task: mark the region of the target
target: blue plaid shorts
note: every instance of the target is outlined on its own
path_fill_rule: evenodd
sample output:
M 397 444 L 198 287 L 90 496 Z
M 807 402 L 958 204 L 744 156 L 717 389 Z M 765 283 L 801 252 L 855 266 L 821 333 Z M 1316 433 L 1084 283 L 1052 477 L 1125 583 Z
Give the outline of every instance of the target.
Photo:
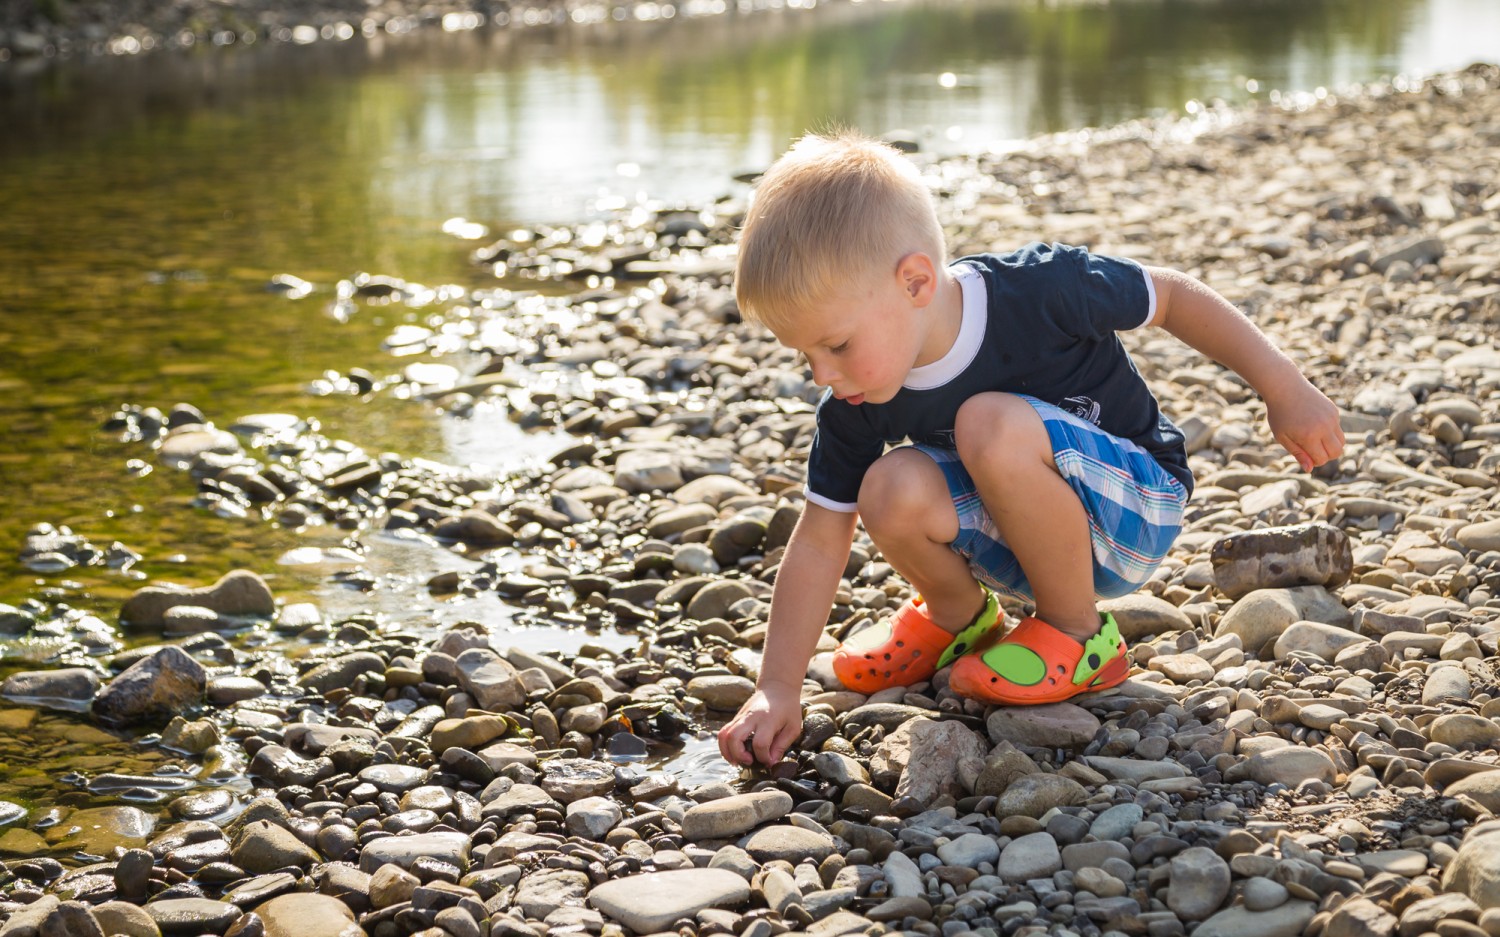
M 1093 558 L 1094 586 L 1097 598 L 1113 598 L 1131 593 L 1144 584 L 1165 557 L 1180 530 L 1188 494 L 1183 485 L 1142 448 L 1054 406 L 1024 395 L 1018 395 L 1037 411 L 1048 432 L 1057 469 L 1081 500 L 1088 518 Z M 951 548 L 968 561 L 975 578 L 998 592 L 1030 601 L 1034 598 L 1027 578 L 984 507 L 970 475 L 955 450 L 923 445 L 912 446 L 932 458 L 942 470 L 958 515 L 960 531 Z

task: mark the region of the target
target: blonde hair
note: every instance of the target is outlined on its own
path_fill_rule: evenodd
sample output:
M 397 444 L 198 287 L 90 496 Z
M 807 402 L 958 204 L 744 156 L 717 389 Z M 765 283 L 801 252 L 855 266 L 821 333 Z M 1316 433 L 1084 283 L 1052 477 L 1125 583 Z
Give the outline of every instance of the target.
M 944 237 L 929 190 L 916 167 L 893 147 L 854 132 L 841 130 L 802 136 L 763 176 L 746 217 L 739 246 L 735 283 L 737 303 L 746 319 L 774 328 L 834 296 L 843 284 L 894 270 L 900 259 L 914 252 L 926 253 L 940 270 L 947 260 Z

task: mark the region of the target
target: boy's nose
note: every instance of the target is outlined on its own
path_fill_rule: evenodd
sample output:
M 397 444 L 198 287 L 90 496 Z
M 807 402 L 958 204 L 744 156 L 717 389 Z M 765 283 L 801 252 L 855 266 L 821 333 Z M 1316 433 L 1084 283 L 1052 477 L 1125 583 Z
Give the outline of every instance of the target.
M 831 386 L 839 377 L 837 370 L 826 365 L 820 364 L 812 364 L 813 380 L 817 385 L 825 387 Z

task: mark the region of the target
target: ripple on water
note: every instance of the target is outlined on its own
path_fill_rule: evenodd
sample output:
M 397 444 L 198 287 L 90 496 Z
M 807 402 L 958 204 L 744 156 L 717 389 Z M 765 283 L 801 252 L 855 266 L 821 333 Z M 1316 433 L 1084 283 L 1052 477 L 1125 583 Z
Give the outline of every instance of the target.
M 122 734 L 107 733 L 73 715 L 25 709 L 0 709 L 0 724 L 9 727 L 0 734 L 0 827 L 8 827 L 0 851 L 8 856 L 49 854 L 68 862 L 106 854 L 115 845 L 135 845 L 170 813 L 198 819 L 226 820 L 241 808 L 234 786 L 242 777 L 208 780 L 197 777 L 203 770 L 194 761 L 173 757 Z M 16 713 L 29 714 L 27 719 L 12 718 Z
M 716 735 L 711 734 L 703 738 L 684 737 L 681 751 L 672 757 L 650 765 L 653 769 L 665 772 L 676 777 L 682 789 L 686 790 L 704 784 L 716 782 L 733 782 L 739 778 L 740 770 L 722 759 L 720 754 Z

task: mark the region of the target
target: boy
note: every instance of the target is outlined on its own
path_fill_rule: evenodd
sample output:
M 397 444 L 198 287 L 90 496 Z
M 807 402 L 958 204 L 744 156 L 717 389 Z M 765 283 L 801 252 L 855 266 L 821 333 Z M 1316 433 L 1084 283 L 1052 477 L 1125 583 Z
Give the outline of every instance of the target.
M 805 357 L 823 394 L 809 463 L 805 507 L 780 563 L 758 690 L 719 735 L 721 752 L 730 763 L 776 762 L 801 732 L 801 684 L 846 564 L 858 514 L 883 557 L 918 591 L 892 618 L 852 637 L 835 652 L 834 670 L 846 687 L 866 693 L 919 682 L 956 660 L 948 685 L 961 695 L 1001 705 L 1054 702 L 1123 682 L 1129 667 L 1114 620 L 1098 614 L 1094 600 L 1131 593 L 1148 579 L 1176 537 L 1192 484 L 1181 432 L 1163 415 L 1114 332 L 1156 325 L 1241 374 L 1266 401 L 1272 432 L 1306 470 L 1336 457 L 1344 446 L 1336 407 L 1231 304 L 1189 276 L 1067 247 L 1034 244 L 1008 255 L 980 255 L 946 265 L 944 235 L 916 168 L 893 149 L 853 134 L 804 137 L 765 174 L 744 225 L 735 289 L 741 311 Z M 1001 638 L 997 591 L 1034 602 L 1034 613 Z M 885 446 L 905 439 L 914 444 L 886 453 Z

